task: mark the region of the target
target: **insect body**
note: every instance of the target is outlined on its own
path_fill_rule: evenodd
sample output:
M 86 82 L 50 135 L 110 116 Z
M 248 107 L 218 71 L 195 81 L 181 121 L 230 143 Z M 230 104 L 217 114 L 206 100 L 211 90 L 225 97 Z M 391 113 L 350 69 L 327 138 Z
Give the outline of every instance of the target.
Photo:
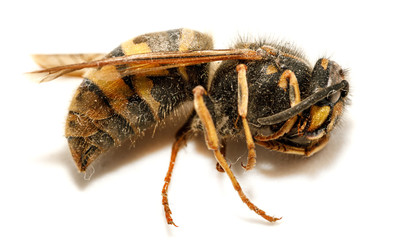
M 169 31 L 142 35 L 123 43 L 109 54 L 99 60 L 50 68 L 36 72 L 49 73 L 43 80 L 51 80 L 64 74 L 70 74 L 77 70 L 90 68 L 72 100 L 67 118 L 66 133 L 72 155 L 79 170 L 84 171 L 99 155 L 120 144 L 127 139 L 137 139 L 147 129 L 162 121 L 186 102 L 192 101 L 194 106 L 189 118 L 177 133 L 162 193 L 167 222 L 175 225 L 172 219 L 167 196 L 168 187 L 178 151 L 190 136 L 198 132 L 204 132 L 207 147 L 214 152 L 219 170 L 226 172 L 243 202 L 252 210 L 267 220 L 273 222 L 279 219 L 268 215 L 252 203 L 243 192 L 225 159 L 224 153 L 225 139 L 240 137 L 245 137 L 248 150 L 247 163 L 242 166 L 247 170 L 252 169 L 256 163 L 255 143 L 275 151 L 309 156 L 322 149 L 328 142 L 329 136 L 342 114 L 348 91 L 348 83 L 345 79 L 345 74 L 338 64 L 325 58 L 319 59 L 313 68 L 299 51 L 278 44 L 265 42 L 254 43 L 240 42 L 233 49 L 223 50 L 212 50 L 212 41 L 209 36 L 189 29 L 178 29 Z M 215 72 L 211 74 L 209 63 L 213 61 L 223 61 Z

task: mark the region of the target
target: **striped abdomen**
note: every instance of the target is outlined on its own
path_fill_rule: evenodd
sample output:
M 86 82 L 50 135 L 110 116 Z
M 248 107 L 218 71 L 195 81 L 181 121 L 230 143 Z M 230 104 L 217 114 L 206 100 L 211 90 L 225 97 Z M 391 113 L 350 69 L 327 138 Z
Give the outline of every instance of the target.
M 80 171 L 85 171 L 87 166 L 101 154 L 113 147 L 120 145 L 125 139 L 138 137 L 147 129 L 162 120 L 183 103 L 192 99 L 192 89 L 198 85 L 206 85 L 208 74 L 208 64 L 176 68 L 148 73 L 144 75 L 133 75 L 123 76 L 122 72 L 125 66 L 106 66 L 89 72 L 76 92 L 69 109 L 66 126 L 66 134 L 72 155 Z M 150 52 L 212 49 L 212 42 L 209 36 L 187 29 L 178 29 L 169 31 L 142 35 L 124 43 L 110 53 L 107 57 L 112 57 Z

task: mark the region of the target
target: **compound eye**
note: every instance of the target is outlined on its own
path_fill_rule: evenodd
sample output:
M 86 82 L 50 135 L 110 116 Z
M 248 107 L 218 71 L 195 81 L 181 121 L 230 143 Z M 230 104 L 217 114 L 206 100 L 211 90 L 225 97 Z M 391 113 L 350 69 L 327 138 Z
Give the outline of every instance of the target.
M 345 73 L 343 69 L 340 69 L 339 72 L 340 77 L 343 79 L 345 79 Z
M 328 84 L 327 86 L 330 86 L 339 83 L 343 80 L 344 80 L 345 76 L 343 69 L 336 63 L 333 61 L 331 61 L 330 64 L 330 70 Z
M 312 83 L 316 85 L 313 90 L 315 93 L 329 87 L 333 86 L 342 82 L 345 80 L 347 74 L 337 63 L 326 58 L 323 58 L 318 60 L 312 72 Z M 336 104 L 342 98 L 346 97 L 348 92 L 348 85 L 347 87 L 339 91 L 329 93 L 319 104 L 321 105 L 332 104 Z
M 332 62 L 332 67 L 330 73 L 328 84 L 328 86 L 332 86 L 332 85 L 340 83 L 343 79 L 344 81 L 344 72 L 339 65 L 334 62 Z M 330 96 L 330 99 L 329 97 L 330 102 L 335 103 L 338 101 L 341 96 L 341 91 L 338 91 Z

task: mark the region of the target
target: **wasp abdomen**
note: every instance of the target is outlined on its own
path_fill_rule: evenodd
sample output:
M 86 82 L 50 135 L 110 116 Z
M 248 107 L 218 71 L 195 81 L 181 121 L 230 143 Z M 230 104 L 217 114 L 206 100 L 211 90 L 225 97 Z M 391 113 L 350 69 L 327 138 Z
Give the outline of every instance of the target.
M 134 139 L 139 136 L 150 127 L 162 120 L 186 101 L 192 100 L 192 89 L 199 84 L 205 86 L 208 78 L 208 64 L 198 65 L 153 71 L 145 74 L 135 75 L 125 75 L 123 71 L 131 66 L 127 65 L 109 65 L 89 71 L 76 93 L 70 106 L 66 127 L 66 133 L 72 154 L 77 166 L 80 171 L 85 171 L 87 166 L 101 154 L 118 145 L 128 138 Z M 166 51 L 179 51 L 212 49 L 212 41 L 210 37 L 195 31 L 186 29 L 177 29 L 169 31 L 142 35 L 123 43 L 109 54 L 108 57 L 115 57 L 143 53 Z
M 84 171 L 88 165 L 102 153 L 107 151 L 111 147 L 118 145 L 123 141 L 130 137 L 134 136 L 134 131 L 126 119 L 115 112 L 109 103 L 108 99 L 99 88 L 91 80 L 84 79 L 77 91 L 70 106 L 70 110 L 68 114 L 65 133 L 69 143 L 71 152 L 76 164 L 80 171 Z

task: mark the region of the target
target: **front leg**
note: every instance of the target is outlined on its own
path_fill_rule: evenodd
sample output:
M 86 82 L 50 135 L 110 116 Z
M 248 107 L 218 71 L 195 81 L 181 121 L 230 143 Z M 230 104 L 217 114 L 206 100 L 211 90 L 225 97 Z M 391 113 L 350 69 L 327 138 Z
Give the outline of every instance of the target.
M 279 81 L 279 86 L 286 90 L 287 92 L 287 87 L 289 92 L 290 106 L 293 107 L 300 103 L 301 101 L 300 91 L 298 82 L 296 77 L 294 73 L 290 70 L 285 70 L 282 74 Z M 260 135 L 258 135 L 254 136 L 255 140 L 260 141 L 269 141 L 277 139 L 283 136 L 291 130 L 298 118 L 298 116 L 294 116 L 286 121 L 279 130 L 268 136 Z
M 324 148 L 327 144 L 329 140 L 329 136 L 328 135 L 324 135 L 324 136 L 317 140 L 312 141 L 309 146 L 303 147 L 294 146 L 289 144 L 285 144 L 278 141 L 273 140 L 271 141 L 256 141 L 256 145 L 257 144 L 266 148 L 272 150 L 279 152 L 298 155 L 309 156 L 310 156 Z

